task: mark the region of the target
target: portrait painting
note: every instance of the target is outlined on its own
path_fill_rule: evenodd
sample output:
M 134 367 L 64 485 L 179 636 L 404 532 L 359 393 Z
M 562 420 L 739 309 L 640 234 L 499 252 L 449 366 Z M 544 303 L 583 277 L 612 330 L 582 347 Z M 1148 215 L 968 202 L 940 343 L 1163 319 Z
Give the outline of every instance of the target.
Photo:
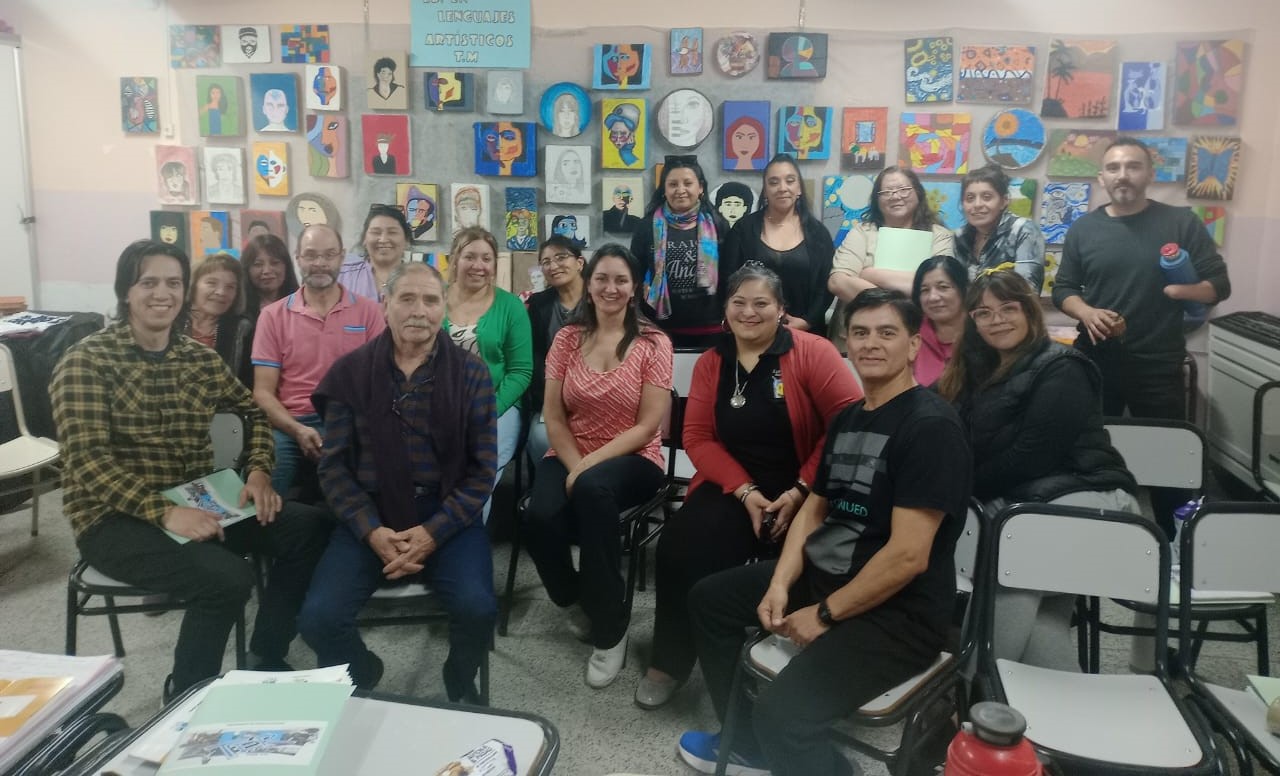
M 222 66 L 221 51 L 221 32 L 219 26 L 203 25 L 169 25 L 170 67 L 174 69 L 195 68 L 215 68 Z
M 589 243 L 589 217 L 570 214 L 548 214 L 544 216 L 545 234 L 549 237 L 553 235 L 559 235 L 571 240 L 580 250 L 588 248 Z
M 120 81 L 120 94 L 122 130 L 127 134 L 158 134 L 159 130 L 158 122 L 159 114 L 157 87 L 157 79 L 149 77 L 122 77 Z
M 905 40 L 905 99 L 906 103 L 949 102 L 953 100 L 953 39 L 949 37 L 926 37 Z
M 888 107 L 857 107 L 844 109 L 843 114 L 841 152 L 842 168 L 849 170 L 880 170 L 886 165 L 887 153 L 887 127 Z
M 711 101 L 704 94 L 692 89 L 678 89 L 667 95 L 658 106 L 656 117 L 659 132 L 668 143 L 679 149 L 691 149 L 701 144 L 712 132 L 714 121 L 714 113 Z
M 330 62 L 330 35 L 328 25 L 281 25 L 279 29 L 280 39 L 280 62 L 290 64 L 321 64 Z
M 675 28 L 670 31 L 670 64 L 669 73 L 674 76 L 695 75 L 703 73 L 703 28 Z
M 508 187 L 505 192 L 505 214 L 504 223 L 505 245 L 508 250 L 517 251 L 536 251 L 539 243 L 539 235 L 537 197 L 536 189 L 529 187 Z
M 760 46 L 752 34 L 745 32 L 735 32 L 716 41 L 716 63 L 719 70 L 724 74 L 735 78 L 744 76 L 756 68 L 761 58 Z
M 828 35 L 823 33 L 803 32 L 786 32 L 784 33 L 770 33 L 767 39 L 766 77 L 772 79 L 818 79 L 825 78 L 827 66 Z
M 785 106 L 778 110 L 777 152 L 790 154 L 799 160 L 825 160 L 831 157 L 832 115 L 833 111 L 832 107 L 808 106 Z
M 272 235 L 279 238 L 288 245 L 288 235 L 284 211 L 253 209 L 241 209 L 238 214 L 238 223 L 240 238 L 239 243 L 242 247 L 252 238 L 262 235 Z
M 495 122 L 476 122 L 473 126 L 474 130 L 475 174 L 507 177 L 532 177 L 536 175 L 537 145 L 537 124 L 530 122 L 499 121 Z
M 380 110 L 403 111 L 408 109 L 408 86 L 409 73 L 405 51 L 384 51 L 371 52 L 368 57 L 364 76 L 369 78 L 367 92 L 367 103 L 370 110 Z
M 485 108 L 489 113 L 503 115 L 517 115 L 523 113 L 523 71 L 493 71 L 489 73 L 486 82 L 486 93 Z
M 589 123 L 591 116 L 591 100 L 585 89 L 578 85 L 570 82 L 560 82 L 550 86 L 543 94 L 539 106 L 539 119 L 543 128 L 560 138 L 572 138 L 582 133 Z
M 823 181 L 821 220 L 831 234 L 836 245 L 841 244 L 850 229 L 866 215 L 873 186 L 874 176 L 861 174 L 839 176 L 824 176 Z
M 1107 148 L 1116 137 L 1115 131 L 1107 130 L 1075 129 L 1052 129 L 1049 134 L 1047 145 L 1050 153 L 1046 172 L 1051 176 L 1062 177 L 1095 178 L 1101 170 L 1103 157 Z
M 201 210 L 185 213 L 189 218 L 188 234 L 191 245 L 190 258 L 191 256 L 193 269 L 205 255 L 233 248 L 231 238 L 230 217 L 228 211 L 216 211 Z
M 1194 205 L 1190 209 L 1200 218 L 1217 247 L 1222 248 L 1225 238 L 1225 231 L 1226 211 L 1224 207 L 1213 205 Z
M 1227 40 L 1186 41 L 1177 43 L 1175 59 L 1173 122 L 1178 125 L 1191 126 L 1235 126 L 1239 119 L 1245 67 L 1245 43 L 1242 39 Z
M 1183 137 L 1144 137 L 1142 141 L 1151 153 L 1154 172 L 1154 182 L 1160 183 L 1175 182 L 1184 182 L 1186 175 L 1188 148 L 1188 139 Z
M 291 73 L 255 73 L 250 75 L 250 105 L 254 129 L 261 133 L 284 132 L 298 132 L 300 110 L 298 106 L 297 77 Z
M 450 190 L 451 202 L 451 234 L 455 235 L 464 228 L 476 226 L 489 230 L 490 198 L 490 189 L 487 184 L 473 183 L 453 183 Z
M 344 81 L 341 68 L 335 65 L 306 65 L 304 69 L 305 107 L 310 111 L 333 112 L 342 110 L 344 98 Z
M 603 231 L 616 234 L 631 235 L 640 224 L 645 204 L 643 181 L 641 174 L 633 175 L 615 175 L 603 176 L 601 180 L 601 200 L 603 204 L 601 224 Z
M 1109 115 L 1115 74 L 1117 66 L 1115 41 L 1079 40 L 1054 39 L 1051 43 L 1046 75 L 1046 85 L 1040 115 L 1044 117 L 1063 118 L 1103 118 Z
M 328 224 L 341 233 L 342 226 L 341 217 L 335 204 L 327 196 L 313 192 L 303 192 L 295 195 L 289 202 L 285 210 L 286 219 L 290 234 L 300 234 L 304 227 L 314 224 Z
M 984 129 L 982 140 L 983 152 L 987 159 L 1005 169 L 1010 170 L 1025 168 L 1039 159 L 1045 148 L 1047 140 L 1045 127 L 1041 119 L 1029 110 L 1013 108 L 998 112 L 993 116 Z
M 202 76 L 196 78 L 196 98 L 200 137 L 242 136 L 245 132 L 242 119 L 241 78 L 234 76 Z
M 723 147 L 722 168 L 727 171 L 761 171 L 766 167 L 769 154 L 769 129 L 771 117 L 770 103 L 766 101 L 723 101 L 722 106 Z
M 314 178 L 346 178 L 349 174 L 348 158 L 349 154 L 349 126 L 347 116 L 338 114 L 329 115 L 312 113 L 306 116 L 305 122 L 307 143 L 308 170 Z
M 633 90 L 650 88 L 651 67 L 651 48 L 650 44 L 630 43 L 614 43 L 594 45 L 593 75 L 592 88 L 608 90 Z
M 429 71 L 424 73 L 424 90 L 427 110 L 469 112 L 474 109 L 474 74 L 451 71 Z
M 759 209 L 756 193 L 749 184 L 739 181 L 725 181 L 712 189 L 708 195 L 713 207 L 725 220 L 730 227 L 734 226 L 744 216 L 748 213 Z M 660 179 L 659 175 L 654 179 Z
M 200 149 L 205 198 L 208 204 L 244 204 L 246 200 L 243 174 L 244 168 L 244 149 L 237 147 L 213 147 L 205 146 Z
M 223 25 L 220 30 L 222 63 L 226 65 L 241 64 L 260 64 L 272 62 L 271 36 L 267 25 Z
M 590 182 L 590 165 L 592 158 L 592 148 L 586 145 L 546 145 L 545 150 L 544 182 L 546 189 L 546 201 L 550 203 L 571 204 L 587 204 L 591 203 Z
M 366 114 L 361 116 L 362 130 L 362 154 L 364 161 L 364 170 L 366 174 L 407 176 L 411 173 L 410 117 L 405 115 Z
M 1190 140 L 1186 185 L 1188 198 L 1216 200 L 1232 200 L 1239 170 L 1241 142 L 1239 137 L 1195 136 Z
M 289 186 L 288 143 L 281 141 L 258 141 L 253 143 L 251 155 L 254 185 L 254 189 L 257 194 L 265 196 L 290 196 Z
M 1084 182 L 1052 182 L 1045 184 L 1042 197 L 1040 226 L 1047 245 L 1063 245 L 1067 231 L 1074 222 L 1088 212 L 1091 193 L 1091 184 Z
M 971 129 L 971 116 L 967 113 L 902 113 L 900 121 L 900 163 L 917 173 L 938 174 L 965 174 L 968 170 L 968 153 Z
M 966 222 L 962 207 L 961 181 L 947 181 L 926 179 L 922 181 L 922 185 L 925 190 L 928 204 L 937 215 L 940 222 L 948 229 L 955 230 L 965 226 Z
M 198 185 L 199 179 L 195 147 L 159 145 L 154 148 L 158 181 L 159 201 L 164 204 L 179 205 L 200 205 L 201 193 Z
M 436 184 L 426 183 L 396 183 L 396 201 L 405 216 L 410 228 L 412 242 L 419 243 L 432 242 L 437 239 L 438 207 L 438 188 Z
M 1123 132 L 1158 130 L 1164 129 L 1165 97 L 1167 85 L 1167 69 L 1164 62 L 1124 62 L 1121 66 L 1119 103 L 1117 113 L 1117 129 Z
M 624 169 L 643 170 L 646 165 L 647 135 L 647 105 L 644 99 L 636 98 L 606 99 L 601 100 L 601 135 L 601 167 L 607 169 Z
M 958 59 L 956 101 L 1008 105 L 1031 105 L 1034 91 L 1035 49 L 1032 45 L 965 45 L 960 48 Z
M 163 243 L 176 246 L 190 257 L 190 246 L 188 229 L 189 225 L 189 216 L 187 212 L 175 211 L 153 210 L 150 214 L 150 235 L 152 240 Z

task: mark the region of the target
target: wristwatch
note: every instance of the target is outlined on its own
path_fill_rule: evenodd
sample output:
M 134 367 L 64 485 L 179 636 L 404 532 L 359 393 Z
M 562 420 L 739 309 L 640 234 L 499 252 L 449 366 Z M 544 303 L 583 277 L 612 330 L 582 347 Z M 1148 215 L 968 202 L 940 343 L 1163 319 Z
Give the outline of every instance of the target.
M 838 622 L 833 616 L 825 598 L 817 604 L 817 615 L 820 621 L 825 625 L 831 628 Z

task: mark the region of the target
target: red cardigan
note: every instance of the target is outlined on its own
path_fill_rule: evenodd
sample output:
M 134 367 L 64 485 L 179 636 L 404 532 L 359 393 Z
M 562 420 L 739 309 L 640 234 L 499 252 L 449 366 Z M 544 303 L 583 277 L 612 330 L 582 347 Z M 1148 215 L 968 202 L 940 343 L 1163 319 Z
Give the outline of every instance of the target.
M 801 467 L 799 476 L 812 485 L 821 456 L 828 425 L 840 410 L 863 396 L 849 366 L 829 340 L 792 328 L 793 346 L 779 358 L 785 392 L 784 397 L 792 429 L 792 440 Z M 696 472 L 690 486 L 691 491 L 706 481 L 714 482 L 728 495 L 752 480 L 747 472 L 727 451 L 716 434 L 714 408 L 722 359 L 717 349 L 713 348 L 701 354 L 695 365 L 686 404 L 683 443 Z

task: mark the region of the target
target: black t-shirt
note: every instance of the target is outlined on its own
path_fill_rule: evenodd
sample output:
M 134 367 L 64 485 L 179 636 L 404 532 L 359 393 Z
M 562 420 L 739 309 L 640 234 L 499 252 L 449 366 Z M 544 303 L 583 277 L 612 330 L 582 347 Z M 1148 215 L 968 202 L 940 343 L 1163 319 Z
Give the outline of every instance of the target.
M 829 500 L 830 511 L 822 524 L 806 539 L 804 576 L 816 600 L 824 597 L 850 581 L 889 540 L 893 507 L 941 510 L 945 516 L 934 540 L 927 569 L 880 606 L 900 609 L 935 632 L 946 632 L 954 603 L 954 546 L 965 519 L 972 479 L 972 458 L 961 421 L 951 406 L 935 393 L 917 385 L 874 410 L 866 410 L 862 400 L 844 409 L 835 419 L 829 431 L 812 492 Z
M 670 317 L 660 323 L 663 328 L 672 329 L 701 328 L 717 324 L 723 317 L 722 305 L 714 289 L 703 288 L 698 281 L 698 230 L 694 228 L 686 230 L 668 229 L 665 265 L 671 313 Z

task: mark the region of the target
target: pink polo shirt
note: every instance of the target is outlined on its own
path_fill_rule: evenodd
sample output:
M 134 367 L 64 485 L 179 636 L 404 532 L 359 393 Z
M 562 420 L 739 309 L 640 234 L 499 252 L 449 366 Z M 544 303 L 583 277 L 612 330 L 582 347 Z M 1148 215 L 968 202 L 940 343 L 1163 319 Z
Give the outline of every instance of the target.
M 386 327 L 381 307 L 375 302 L 343 288 L 341 300 L 323 317 L 305 304 L 304 289 L 300 289 L 263 309 L 258 319 L 252 351 L 252 365 L 280 369 L 277 397 L 292 416 L 297 417 L 316 413 L 310 395 L 337 359 L 379 335 Z

